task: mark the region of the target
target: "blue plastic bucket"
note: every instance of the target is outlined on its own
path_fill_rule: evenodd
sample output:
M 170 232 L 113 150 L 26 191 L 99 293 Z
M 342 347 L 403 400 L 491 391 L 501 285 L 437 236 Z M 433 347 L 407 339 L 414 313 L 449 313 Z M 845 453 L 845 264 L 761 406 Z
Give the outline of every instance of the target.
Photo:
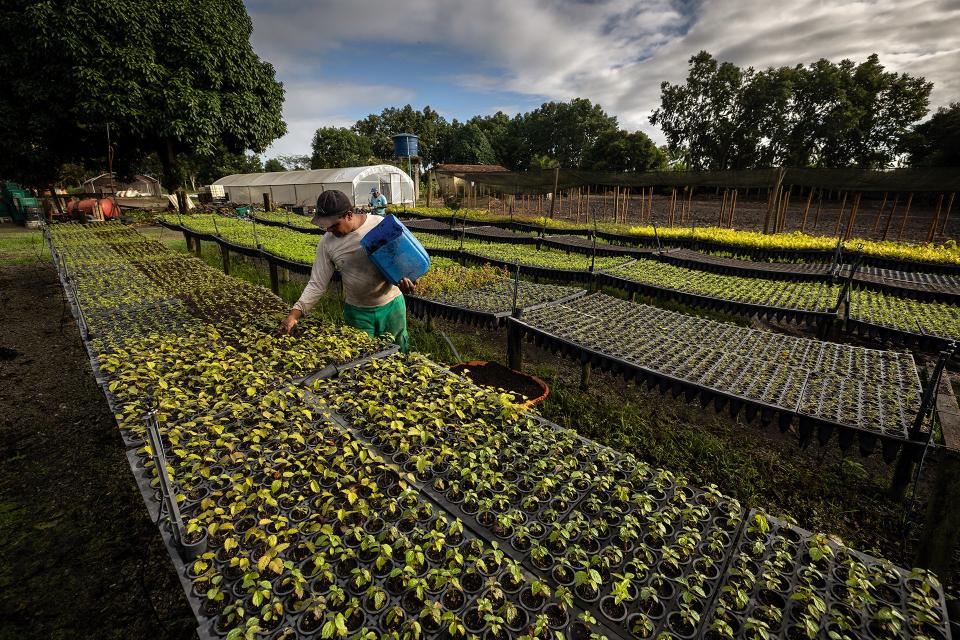
M 377 226 L 363 237 L 360 242 L 366 251 L 371 261 L 378 267 L 384 278 L 394 284 L 405 278 L 416 280 L 428 271 L 430 264 L 429 256 L 421 244 L 405 226 L 394 215 L 388 215 Z

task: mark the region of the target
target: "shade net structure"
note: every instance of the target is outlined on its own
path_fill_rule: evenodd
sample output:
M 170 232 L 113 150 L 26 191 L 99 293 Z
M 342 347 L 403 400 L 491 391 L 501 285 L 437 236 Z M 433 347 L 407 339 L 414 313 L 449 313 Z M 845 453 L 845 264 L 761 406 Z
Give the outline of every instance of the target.
M 625 172 L 601 172 L 572 169 L 553 169 L 522 172 L 454 172 L 457 177 L 493 188 L 505 194 L 543 194 L 553 192 L 555 187 L 559 190 L 595 185 L 629 187 L 687 187 L 760 188 L 782 186 L 812 187 L 826 189 L 874 192 L 951 192 L 960 190 L 960 168 L 899 169 L 887 171 L 855 169 L 772 168 L 725 171 L 697 171 Z
M 226 200 L 241 204 L 261 203 L 264 194 L 269 193 L 273 202 L 279 205 L 304 206 L 314 206 L 320 193 L 331 189 L 343 191 L 355 206 L 366 204 L 372 188 L 378 188 L 391 204 L 414 203 L 414 183 L 407 173 L 392 165 L 373 165 L 371 166 L 241 174 L 233 174 L 219 179 L 213 184 L 224 186 Z

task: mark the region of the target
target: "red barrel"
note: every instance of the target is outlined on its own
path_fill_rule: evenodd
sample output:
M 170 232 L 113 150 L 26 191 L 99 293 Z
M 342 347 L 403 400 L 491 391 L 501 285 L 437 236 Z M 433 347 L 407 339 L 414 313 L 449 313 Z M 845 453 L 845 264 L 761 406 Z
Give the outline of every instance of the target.
M 112 219 L 120 217 L 120 208 L 113 200 L 109 199 L 86 198 L 78 201 L 74 200 L 70 201 L 67 206 L 67 215 L 69 218 L 98 220 L 99 219 Z

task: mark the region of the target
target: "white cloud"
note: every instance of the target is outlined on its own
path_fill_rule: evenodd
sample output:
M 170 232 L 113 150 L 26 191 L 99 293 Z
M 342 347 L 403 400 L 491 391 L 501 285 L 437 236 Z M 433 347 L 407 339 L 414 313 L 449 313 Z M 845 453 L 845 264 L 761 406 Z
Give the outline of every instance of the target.
M 302 81 L 285 84 L 286 93 L 283 112 L 289 132 L 268 148 L 264 156 L 269 158 L 279 155 L 309 155 L 313 136 L 317 128 L 333 126 L 348 127 L 354 124 L 358 118 L 346 116 L 345 110 L 357 107 L 380 111 L 381 104 L 404 103 L 413 98 L 413 92 L 405 88 L 380 85 L 367 85 L 339 82 Z
M 322 73 L 324 55 L 333 49 L 363 46 L 408 49 L 413 60 L 419 47 L 443 48 L 477 62 L 473 69 L 436 69 L 437 73 L 463 88 L 479 92 L 508 92 L 563 100 L 583 96 L 601 104 L 627 128 L 644 130 L 661 139 L 647 119 L 659 102 L 661 81 L 682 82 L 690 56 L 705 48 L 719 59 L 761 68 L 811 62 L 819 58 L 862 60 L 875 51 L 889 70 L 924 76 L 936 83 L 931 99 L 933 108 L 960 98 L 960 4 L 954 0 L 795 0 L 787 3 L 764 0 L 502 0 L 468 3 L 451 0 L 355 0 L 351 2 L 251 1 L 257 51 L 277 65 L 281 78 L 297 79 Z M 375 111 L 407 100 L 381 94 L 371 105 Z M 374 97 L 361 92 L 359 100 Z

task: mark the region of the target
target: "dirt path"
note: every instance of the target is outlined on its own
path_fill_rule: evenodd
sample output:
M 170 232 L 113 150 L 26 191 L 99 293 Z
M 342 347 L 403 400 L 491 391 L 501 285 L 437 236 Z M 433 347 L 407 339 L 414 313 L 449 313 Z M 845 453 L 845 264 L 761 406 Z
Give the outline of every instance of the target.
M 165 550 L 147 514 L 126 461 L 121 438 L 93 376 L 75 324 L 64 305 L 61 288 L 51 264 L 43 262 L 0 267 L 0 443 L 0 609 L 0 638 L 192 638 L 197 625 L 182 593 Z

